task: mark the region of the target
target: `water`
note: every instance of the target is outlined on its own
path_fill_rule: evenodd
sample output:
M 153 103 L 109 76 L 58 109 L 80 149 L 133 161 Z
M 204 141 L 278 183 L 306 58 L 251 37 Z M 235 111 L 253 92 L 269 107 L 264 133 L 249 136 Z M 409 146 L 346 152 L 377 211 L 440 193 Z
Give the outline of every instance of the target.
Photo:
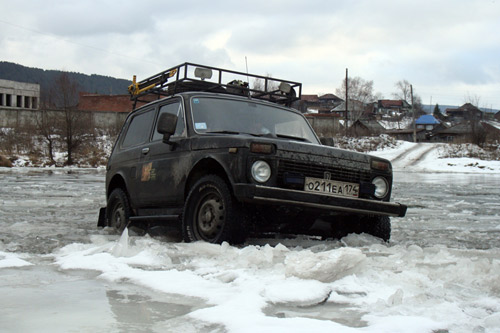
M 396 173 L 393 199 L 409 206 L 407 217 L 394 219 L 391 243 L 386 244 L 368 235 L 350 236 L 341 240 L 321 240 L 300 236 L 294 239 L 252 239 L 243 247 L 219 246 L 200 243 L 190 244 L 125 234 L 120 237 L 111 230 L 96 228 L 98 209 L 105 204 L 103 170 L 0 169 L 0 327 L 7 331 L 30 332 L 44 326 L 52 332 L 82 331 L 87 332 L 246 331 L 245 326 L 259 332 L 274 327 L 289 332 L 307 329 L 346 331 L 361 329 L 367 332 L 384 330 L 404 332 L 416 331 L 497 332 L 500 325 L 500 201 L 500 175 Z M 31 264 L 20 267 L 7 267 L 7 256 L 16 256 L 19 263 Z

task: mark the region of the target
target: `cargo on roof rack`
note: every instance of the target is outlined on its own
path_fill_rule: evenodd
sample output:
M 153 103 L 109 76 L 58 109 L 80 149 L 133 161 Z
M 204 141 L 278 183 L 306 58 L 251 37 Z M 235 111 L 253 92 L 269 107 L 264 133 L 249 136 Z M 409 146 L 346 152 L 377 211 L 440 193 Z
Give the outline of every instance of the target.
M 180 92 L 199 91 L 230 94 L 247 96 L 251 98 L 264 99 L 272 102 L 289 106 L 295 101 L 300 99 L 302 85 L 301 83 L 264 76 L 234 71 L 186 62 L 182 64 L 168 69 L 141 81 L 137 82 L 135 75 L 132 83 L 128 88 L 131 98 L 134 102 L 134 108 L 137 101 L 146 102 L 152 101 L 149 99 L 144 99 L 145 96 L 155 95 L 159 98 L 173 95 Z M 250 79 L 254 80 L 252 88 L 249 83 Z

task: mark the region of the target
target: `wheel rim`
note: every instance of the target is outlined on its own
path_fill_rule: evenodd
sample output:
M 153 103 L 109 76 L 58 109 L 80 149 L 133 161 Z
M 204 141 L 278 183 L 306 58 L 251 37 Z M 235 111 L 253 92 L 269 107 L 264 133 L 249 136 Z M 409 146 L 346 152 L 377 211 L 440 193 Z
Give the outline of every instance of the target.
M 124 208 L 121 204 L 117 204 L 114 209 L 111 220 L 111 226 L 120 231 L 124 229 L 125 225 L 125 212 Z
M 226 213 L 222 198 L 218 193 L 209 193 L 200 200 L 195 214 L 196 220 L 196 228 L 200 238 L 210 241 L 216 239 L 219 234 L 222 230 L 225 222 Z

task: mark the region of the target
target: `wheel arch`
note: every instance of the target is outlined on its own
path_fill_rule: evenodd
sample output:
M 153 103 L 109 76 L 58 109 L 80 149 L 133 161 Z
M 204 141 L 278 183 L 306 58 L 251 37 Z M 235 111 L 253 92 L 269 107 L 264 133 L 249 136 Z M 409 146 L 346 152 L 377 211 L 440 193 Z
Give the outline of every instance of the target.
M 191 187 L 203 176 L 211 174 L 216 175 L 223 179 L 227 184 L 232 194 L 233 192 L 233 182 L 229 172 L 222 166 L 224 165 L 212 157 L 205 157 L 197 162 L 190 172 L 187 179 L 185 184 L 184 195 L 184 199 L 186 199 L 189 193 Z
M 130 200 L 128 192 L 126 183 L 124 177 L 120 174 L 115 174 L 110 181 L 107 188 L 107 197 L 108 199 L 113 190 L 117 188 L 121 188 L 126 194 L 129 200 Z

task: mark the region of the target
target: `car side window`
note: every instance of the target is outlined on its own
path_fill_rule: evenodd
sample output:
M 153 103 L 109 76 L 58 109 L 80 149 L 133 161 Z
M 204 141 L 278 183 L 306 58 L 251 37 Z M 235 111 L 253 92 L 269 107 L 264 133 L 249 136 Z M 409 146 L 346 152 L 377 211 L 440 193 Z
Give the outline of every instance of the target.
M 180 101 L 168 104 L 167 104 L 160 107 L 160 110 L 158 116 L 158 120 L 162 113 L 168 113 L 173 114 L 178 116 L 177 126 L 173 137 L 180 136 L 184 134 L 185 128 L 184 113 L 181 106 Z M 153 141 L 160 140 L 163 138 L 163 135 L 161 134 L 155 129 L 153 137 Z
M 138 145 L 147 142 L 149 137 L 153 120 L 154 114 L 154 108 L 145 112 L 136 115 L 132 117 L 131 121 L 122 143 L 122 148 L 126 148 Z

